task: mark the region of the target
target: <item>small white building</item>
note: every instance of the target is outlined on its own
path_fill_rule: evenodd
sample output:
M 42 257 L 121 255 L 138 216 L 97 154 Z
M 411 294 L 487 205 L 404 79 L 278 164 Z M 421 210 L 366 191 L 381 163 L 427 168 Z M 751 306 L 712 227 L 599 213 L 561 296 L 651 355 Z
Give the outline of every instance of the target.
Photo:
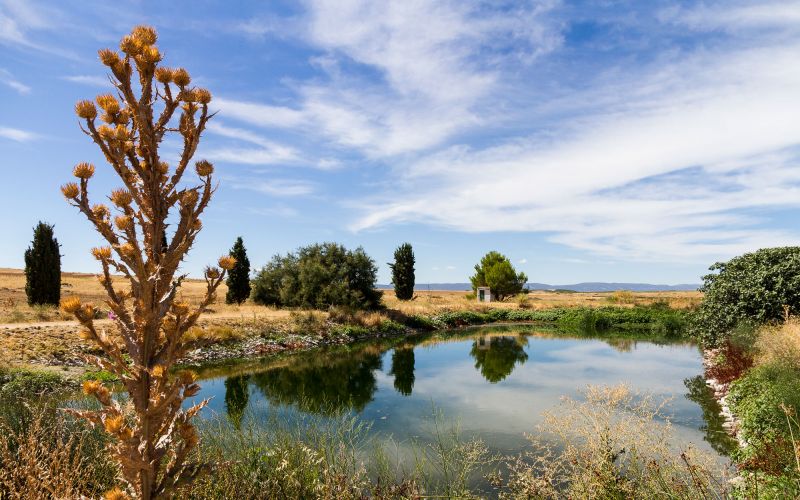
M 476 293 L 476 297 L 478 302 L 491 302 L 492 300 L 491 292 L 490 287 L 477 287 Z

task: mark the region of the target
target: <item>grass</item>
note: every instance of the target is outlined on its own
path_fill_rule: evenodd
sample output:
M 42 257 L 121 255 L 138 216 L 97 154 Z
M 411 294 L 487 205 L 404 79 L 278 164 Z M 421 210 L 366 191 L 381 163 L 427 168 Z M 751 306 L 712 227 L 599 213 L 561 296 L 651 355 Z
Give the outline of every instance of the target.
M 211 465 L 206 474 L 179 494 L 178 498 L 195 499 L 240 498 L 485 498 L 488 494 L 509 498 L 725 498 L 730 493 L 724 470 L 714 459 L 691 448 L 677 448 L 670 424 L 659 412 L 661 406 L 647 396 L 631 394 L 625 387 L 591 387 L 580 400 L 567 400 L 546 414 L 545 423 L 528 437 L 530 445 L 520 454 L 497 456 L 490 454 L 484 442 L 461 434 L 458 423 L 434 410 L 428 434 L 405 444 L 373 439 L 369 425 L 348 413 L 335 413 L 325 417 L 311 416 L 289 419 L 272 414 L 257 422 L 251 415 L 239 430 L 225 419 L 214 417 L 200 426 L 201 446 L 193 459 Z M 116 474 L 105 453 L 105 437 L 47 404 L 29 411 L 23 425 L 9 426 L 7 416 L 0 418 L 0 498 L 95 497 L 116 486 Z M 401 446 L 410 452 L 395 455 L 392 450 Z

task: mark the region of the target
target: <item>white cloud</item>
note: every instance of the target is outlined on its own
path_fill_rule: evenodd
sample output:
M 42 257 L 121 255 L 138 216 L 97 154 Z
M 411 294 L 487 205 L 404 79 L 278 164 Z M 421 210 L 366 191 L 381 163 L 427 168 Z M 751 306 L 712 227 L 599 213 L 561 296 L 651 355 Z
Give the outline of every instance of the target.
M 211 107 L 213 111 L 219 111 L 219 117 L 235 119 L 258 126 L 265 127 L 295 127 L 301 125 L 304 120 L 304 116 L 302 112 L 288 107 L 268 105 L 244 101 L 239 101 L 223 98 L 215 98 L 212 102 Z
M 12 140 L 18 142 L 27 142 L 37 138 L 38 134 L 14 128 L 0 126 L 0 137 Z
M 783 0 L 779 2 L 768 2 L 756 3 L 725 0 L 721 2 L 713 2 L 709 4 L 700 4 L 687 9 L 673 8 L 665 10 L 662 14 L 662 19 L 680 23 L 697 30 L 734 30 L 746 28 L 772 28 L 783 27 L 796 30 L 800 24 L 800 2 L 796 0 Z
M 0 69 L 0 82 L 14 90 L 21 95 L 26 95 L 31 92 L 31 88 L 16 79 L 11 73 L 4 69 Z
M 73 75 L 71 76 L 65 76 L 61 79 L 68 81 L 75 83 L 92 86 L 99 87 L 109 87 L 110 85 L 109 79 L 107 77 L 98 75 Z
M 517 261 L 519 262 L 517 263 L 521 264 L 525 264 L 529 261 L 525 258 L 523 258 Z
M 313 183 L 301 180 L 277 179 L 268 181 L 254 180 L 246 182 L 239 180 L 235 180 L 227 184 L 236 189 L 245 189 L 254 191 L 276 197 L 292 197 L 309 195 L 315 191 Z
M 800 43 L 740 52 L 709 52 L 681 60 L 666 68 L 659 66 L 647 74 L 626 73 L 598 100 L 607 106 L 587 116 L 568 117 L 554 124 L 547 138 L 532 136 L 481 149 L 457 145 L 419 159 L 403 171 L 399 180 L 410 192 L 394 204 L 379 203 L 365 208 L 366 213 L 353 226 L 357 230 L 398 222 L 424 222 L 465 231 L 528 231 L 552 233 L 551 241 L 596 253 L 645 259 L 672 260 L 728 255 L 765 246 L 799 242 L 796 232 L 752 227 L 758 220 L 742 211 L 800 206 L 800 176 L 797 172 L 798 155 L 794 149 L 800 144 L 800 101 L 795 90 L 800 87 L 800 69 L 795 63 Z M 620 85 L 632 88 L 632 92 L 619 93 Z
M 255 133 L 241 128 L 229 127 L 217 121 L 209 121 L 206 130 L 211 133 L 236 140 L 256 144 L 259 148 L 231 147 L 213 148 L 206 153 L 205 157 L 211 160 L 243 164 L 260 165 L 283 164 L 297 162 L 299 158 L 298 154 L 293 148 L 270 141 Z
M 308 16 L 296 23 L 305 26 L 306 41 L 326 52 L 310 61 L 328 77 L 294 84 L 301 103 L 295 108 L 217 98 L 216 105 L 225 116 L 263 127 L 291 127 L 320 132 L 336 144 L 354 148 L 372 157 L 382 157 L 416 152 L 439 145 L 460 132 L 477 127 L 482 123 L 484 101 L 498 87 L 499 67 L 525 64 L 559 45 L 560 35 L 541 19 L 557 3 L 552 0 L 542 1 L 510 11 L 484 9 L 453 1 L 368 2 L 363 0 L 331 1 L 307 1 Z M 272 31 L 272 23 L 255 20 L 246 25 L 259 35 Z M 342 71 L 339 66 L 355 64 L 367 67 L 375 74 L 365 76 L 353 71 Z

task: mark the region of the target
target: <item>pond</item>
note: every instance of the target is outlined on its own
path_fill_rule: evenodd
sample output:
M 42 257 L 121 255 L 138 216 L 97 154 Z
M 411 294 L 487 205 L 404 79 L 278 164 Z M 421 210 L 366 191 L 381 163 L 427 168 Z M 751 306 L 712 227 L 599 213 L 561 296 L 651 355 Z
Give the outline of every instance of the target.
M 652 394 L 658 400 L 670 398 L 666 407 L 680 445 L 691 443 L 700 448 L 724 454 L 732 443 L 720 427 L 719 410 L 700 377 L 702 367 L 699 349 L 691 343 L 657 343 L 626 338 L 603 339 L 569 335 L 528 326 L 484 327 L 329 348 L 199 369 L 201 391 L 196 398 L 212 398 L 204 413 L 205 417 L 219 415 L 236 427 L 251 421 L 265 421 L 264 416 L 278 412 L 292 418 L 350 412 L 370 424 L 372 435 L 401 442 L 426 436 L 434 410 L 460 423 L 463 437 L 479 436 L 494 452 L 512 455 L 527 445 L 523 434 L 533 432 L 542 419 L 542 412 L 556 408 L 563 396 L 579 398 L 588 385 L 628 385 L 632 390 Z

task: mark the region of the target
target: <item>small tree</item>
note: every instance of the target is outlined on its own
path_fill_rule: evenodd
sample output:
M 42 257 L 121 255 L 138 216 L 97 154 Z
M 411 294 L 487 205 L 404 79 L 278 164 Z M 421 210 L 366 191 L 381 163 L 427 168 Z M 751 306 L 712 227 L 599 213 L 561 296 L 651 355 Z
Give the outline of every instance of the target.
M 397 248 L 394 253 L 395 262 L 388 264 L 392 271 L 392 280 L 396 297 L 401 300 L 409 300 L 413 297 L 415 280 L 415 267 L 414 269 L 415 259 L 412 247 L 409 243 L 404 243 Z
M 26 284 L 25 289 L 29 306 L 42 304 L 58 305 L 60 301 L 61 271 L 59 245 L 54 235 L 54 230 L 53 226 L 40 221 L 34 229 L 34 234 L 31 246 L 24 252 Z
M 238 237 L 229 255 L 235 259 L 236 263 L 233 268 L 229 271 L 226 282 L 228 289 L 226 296 L 226 303 L 230 304 L 234 303 L 239 304 L 243 303 L 249 297 L 251 288 L 250 283 L 250 263 L 246 253 L 242 238 Z
M 491 251 L 485 255 L 475 267 L 475 275 L 469 278 L 475 292 L 478 287 L 490 287 L 492 296 L 501 301 L 506 297 L 520 293 L 523 289 L 527 281 L 527 277 L 523 272 L 517 273 L 508 258 L 500 253 L 495 251 Z
M 195 163 L 200 185 L 184 187 L 181 183 L 209 119 L 208 106 L 212 96 L 208 90 L 191 87 L 188 71 L 159 66 L 162 57 L 156 46 L 156 31 L 148 26 L 138 26 L 120 42 L 121 55 L 110 48 L 99 51 L 100 60 L 109 68 L 116 95 L 102 94 L 95 99 L 103 112 L 98 118 L 105 123 L 97 126 L 98 111 L 92 101 L 79 101 L 75 109 L 82 122 L 82 130 L 93 140 L 124 185 L 108 196 L 118 212 L 114 218 L 106 204 L 89 205 L 88 184 L 96 168 L 88 163 L 79 163 L 72 172 L 79 181 L 67 183 L 60 189 L 68 201 L 83 213 L 109 245 L 91 250 L 102 266 L 101 283 L 108 297 L 106 303 L 115 314 L 116 335 L 97 328 L 94 323 L 95 308 L 74 296 L 62 302 L 62 309 L 74 315 L 84 328 L 82 336 L 95 342 L 105 355 L 94 360 L 98 366 L 117 375 L 130 396 L 131 412 L 98 381 L 84 382 L 84 393 L 95 396 L 102 406 L 99 411 L 72 411 L 103 427 L 111 437 L 110 452 L 119 465 L 128 492 L 114 491 L 114 499 L 132 494 L 143 499 L 165 496 L 194 478 L 202 468 L 188 460 L 189 453 L 198 443 L 197 433 L 190 420 L 202 409 L 206 400 L 183 411 L 183 401 L 199 392 L 193 373 L 185 371 L 175 374 L 170 370 L 187 349 L 184 335 L 197 321 L 201 313 L 214 299 L 216 290 L 235 263 L 231 256 L 220 257 L 219 268 L 209 267 L 205 270 L 206 290 L 204 298 L 195 307 L 175 299 L 184 276 L 174 276 L 202 227 L 200 217 L 211 199 L 213 166 L 204 159 Z M 161 158 L 158 148 L 168 134 L 177 134 L 183 147 L 174 170 Z M 111 275 L 112 269 L 126 279 L 129 287 L 115 288 Z M 165 230 L 172 208 L 178 208 L 172 219 L 175 229 L 168 240 Z

